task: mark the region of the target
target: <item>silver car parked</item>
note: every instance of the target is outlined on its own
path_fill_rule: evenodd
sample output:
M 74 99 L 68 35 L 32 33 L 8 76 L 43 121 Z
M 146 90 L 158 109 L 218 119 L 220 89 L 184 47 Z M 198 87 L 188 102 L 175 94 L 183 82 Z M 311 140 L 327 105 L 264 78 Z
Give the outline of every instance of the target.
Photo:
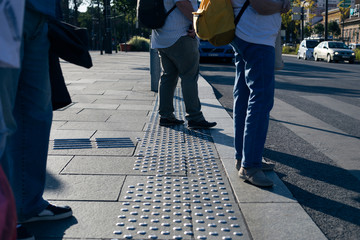
M 348 63 L 354 63 L 355 57 L 355 52 L 349 49 L 343 42 L 331 41 L 323 41 L 316 46 L 313 53 L 315 61 L 317 61 L 321 59 L 325 60 L 328 62 L 333 62 L 343 61 L 345 60 L 350 62 Z
M 314 47 L 316 47 L 318 45 L 319 41 L 315 40 L 306 39 L 301 42 L 298 50 L 297 57 L 298 59 L 302 59 L 301 58 L 305 60 L 313 58 L 313 53 Z

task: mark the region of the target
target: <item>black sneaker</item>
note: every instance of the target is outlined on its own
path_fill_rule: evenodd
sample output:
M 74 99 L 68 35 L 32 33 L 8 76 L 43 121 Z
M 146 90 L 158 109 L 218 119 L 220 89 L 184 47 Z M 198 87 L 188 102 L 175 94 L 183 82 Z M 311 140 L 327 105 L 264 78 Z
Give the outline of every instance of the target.
M 23 222 L 24 223 L 39 221 L 45 221 L 58 220 L 70 217 L 72 216 L 72 209 L 68 206 L 57 206 L 50 204 L 45 208 L 45 209 L 36 216 L 29 219 Z
M 175 118 L 160 118 L 160 126 L 172 126 L 184 124 L 184 121 L 183 120 L 179 120 Z
M 194 121 L 190 120 L 189 122 L 188 120 L 188 128 L 193 129 L 207 129 L 215 126 L 218 124 L 215 122 L 209 122 L 205 120 L 199 121 Z
M 35 240 L 35 236 L 30 233 L 28 231 L 23 225 L 19 224 L 17 227 L 17 236 L 16 240 Z

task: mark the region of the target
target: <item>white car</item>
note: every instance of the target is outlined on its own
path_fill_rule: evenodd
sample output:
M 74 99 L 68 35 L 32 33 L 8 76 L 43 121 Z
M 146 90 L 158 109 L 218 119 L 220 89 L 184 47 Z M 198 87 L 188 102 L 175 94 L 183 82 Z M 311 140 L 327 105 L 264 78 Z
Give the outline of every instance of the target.
M 321 60 L 322 59 L 328 61 L 326 62 L 330 62 L 334 61 L 335 62 L 347 60 L 350 63 L 354 63 L 355 57 L 355 52 L 350 49 L 343 42 L 331 41 L 323 41 L 316 46 L 313 53 L 315 61 Z
M 297 58 L 300 59 L 302 59 L 301 58 L 305 60 L 313 58 L 313 54 L 314 46 L 315 48 L 318 44 L 320 42 L 316 40 L 312 40 L 306 39 L 307 40 L 303 40 L 300 44 L 299 49 L 297 54 Z
M 353 43 L 349 44 L 349 48 L 355 51 L 355 49 L 360 49 L 360 44 L 356 44 Z

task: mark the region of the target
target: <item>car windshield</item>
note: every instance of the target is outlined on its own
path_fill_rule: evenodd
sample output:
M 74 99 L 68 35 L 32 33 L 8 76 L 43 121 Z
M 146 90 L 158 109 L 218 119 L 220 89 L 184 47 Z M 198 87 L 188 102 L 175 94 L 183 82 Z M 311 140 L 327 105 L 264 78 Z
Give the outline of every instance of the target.
M 348 49 L 348 48 L 344 43 L 340 42 L 330 42 L 328 43 L 329 47 L 329 48 L 333 48 L 344 49 Z
M 306 45 L 308 48 L 313 48 L 317 46 L 318 44 L 318 42 L 316 41 L 308 41 L 307 40 Z

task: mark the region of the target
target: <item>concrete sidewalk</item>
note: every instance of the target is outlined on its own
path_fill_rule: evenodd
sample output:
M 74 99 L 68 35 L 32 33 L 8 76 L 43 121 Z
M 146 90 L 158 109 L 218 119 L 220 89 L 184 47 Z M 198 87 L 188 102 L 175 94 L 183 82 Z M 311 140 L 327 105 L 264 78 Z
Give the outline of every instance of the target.
M 276 183 L 272 189 L 259 189 L 240 180 L 234 167 L 233 150 L 233 124 L 231 118 L 217 100 L 210 85 L 201 76 L 199 80 L 199 89 L 203 113 L 207 120 L 219 123 L 213 130 L 191 131 L 185 125 L 169 128 L 159 126 L 157 93 L 150 91 L 149 53 L 121 52 L 110 55 L 101 55 L 97 52 L 92 52 L 94 67 L 88 70 L 62 61 L 62 66 L 67 85 L 72 96 L 73 104 L 55 112 L 50 141 L 45 198 L 58 205 L 70 205 L 73 209 L 74 217 L 60 221 L 26 224 L 38 239 L 217 239 L 327 239 L 293 197 L 274 172 L 266 173 Z M 184 105 L 179 87 L 174 98 L 177 118 L 184 119 Z

